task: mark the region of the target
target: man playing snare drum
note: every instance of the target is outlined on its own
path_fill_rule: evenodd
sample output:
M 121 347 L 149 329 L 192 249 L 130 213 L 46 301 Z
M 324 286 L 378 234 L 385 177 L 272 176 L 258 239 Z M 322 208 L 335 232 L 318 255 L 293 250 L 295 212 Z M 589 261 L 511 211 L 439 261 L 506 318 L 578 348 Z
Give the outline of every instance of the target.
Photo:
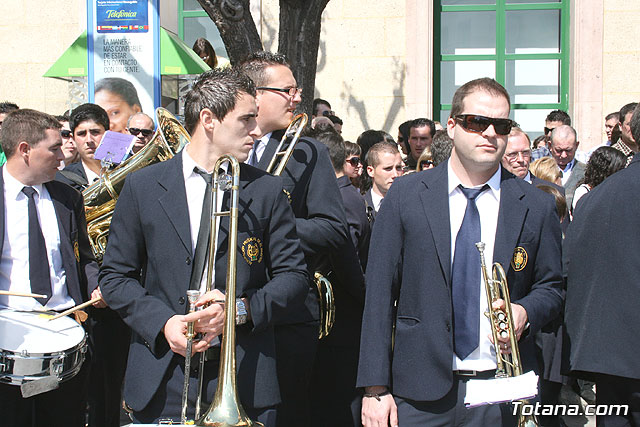
M 4 119 L 0 140 L 8 161 L 0 170 L 0 255 L 0 290 L 15 293 L 27 293 L 45 295 L 41 298 L 0 295 L 0 322 L 10 322 L 5 326 L 11 331 L 27 330 L 7 320 L 12 310 L 31 311 L 53 310 L 62 311 L 88 300 L 90 295 L 97 296 L 97 266 L 89 245 L 82 196 L 66 185 L 53 180 L 60 162 L 64 157 L 61 148 L 60 124 L 54 117 L 37 111 L 24 109 L 13 112 Z M 67 381 L 57 384 L 54 378 L 46 378 L 50 373 L 42 373 L 42 377 L 48 385 L 41 388 L 39 394 L 24 398 L 23 393 L 27 390 L 34 392 L 33 387 L 17 387 L 5 376 L 0 377 L 0 419 L 5 427 L 44 426 L 84 426 L 87 384 L 86 361 L 79 373 Z M 52 343 L 57 340 L 53 325 L 51 331 L 41 327 L 38 333 L 51 334 Z M 21 372 L 13 372 L 14 364 L 7 366 L 14 378 Z

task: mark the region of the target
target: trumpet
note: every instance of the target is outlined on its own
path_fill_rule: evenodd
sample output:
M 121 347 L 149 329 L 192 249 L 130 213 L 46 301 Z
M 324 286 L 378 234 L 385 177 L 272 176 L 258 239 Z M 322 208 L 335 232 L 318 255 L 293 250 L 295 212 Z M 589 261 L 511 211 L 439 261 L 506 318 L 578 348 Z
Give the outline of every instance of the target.
M 493 263 L 492 275 L 489 274 L 484 255 L 485 243 L 477 241 L 476 246 L 480 256 L 482 275 L 488 303 L 488 312 L 485 313 L 490 321 L 497 366 L 495 378 L 501 378 L 518 376 L 523 373 L 511 307 L 511 303 L 505 271 L 499 262 Z M 538 422 L 534 415 L 523 415 L 521 410 L 522 404 L 518 411 L 518 427 L 538 427 Z M 511 354 L 504 354 L 500 353 L 498 338 L 510 340 Z M 494 309 L 492 303 L 499 299 L 505 300 L 505 309 Z M 526 399 L 523 403 L 527 405 Z
M 196 426 L 217 426 L 221 427 L 244 426 L 262 426 L 262 424 L 251 420 L 247 415 L 240 403 L 236 381 L 236 332 L 235 328 L 236 310 L 236 269 L 239 193 L 239 183 L 240 167 L 236 158 L 230 155 L 224 155 L 215 163 L 211 196 L 212 200 L 211 230 L 208 243 L 209 249 L 206 285 L 206 292 L 211 291 L 213 283 L 212 273 L 215 261 L 214 251 L 220 217 L 229 216 L 228 258 L 227 267 L 223 333 L 221 339 L 221 347 L 220 362 L 217 388 L 212 403 L 204 415 L 200 419 L 200 409 L 202 396 L 205 353 L 201 353 L 199 362 L 200 366 L 198 390 L 196 404 Z M 219 187 L 223 191 L 230 190 L 230 211 L 216 212 Z M 230 165 L 231 175 L 219 175 L 219 169 L 226 162 Z
M 308 122 L 308 116 L 303 113 L 295 116 L 289 125 L 281 139 L 269 164 L 265 171 L 276 176 L 280 176 L 284 170 L 289 160 L 305 126 Z M 330 332 L 335 321 L 335 305 L 333 289 L 330 281 L 321 273 L 316 271 L 314 274 L 314 282 L 318 291 L 320 316 L 319 339 L 326 337 Z M 290 140 L 286 149 L 282 150 L 283 145 L 289 138 Z M 287 192 L 290 201 L 290 196 Z

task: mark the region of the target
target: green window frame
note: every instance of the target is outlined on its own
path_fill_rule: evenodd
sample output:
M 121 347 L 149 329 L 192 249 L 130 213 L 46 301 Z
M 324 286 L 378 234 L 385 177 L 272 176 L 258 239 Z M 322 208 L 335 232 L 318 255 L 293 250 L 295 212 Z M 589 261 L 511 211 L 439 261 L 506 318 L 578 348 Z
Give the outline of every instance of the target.
M 569 16 L 570 0 L 561 0 L 554 2 L 540 2 L 540 0 L 531 0 L 531 3 L 525 3 L 521 0 L 496 0 L 495 4 L 459 5 L 442 5 L 442 0 L 436 0 L 434 4 L 434 68 L 433 117 L 437 120 L 441 119 L 442 112 L 448 111 L 451 107 L 450 100 L 441 99 L 441 88 L 442 82 L 441 69 L 442 63 L 452 61 L 495 61 L 495 79 L 505 87 L 507 61 L 526 60 L 559 60 L 559 79 L 558 102 L 546 103 L 513 103 L 511 109 L 511 117 L 513 118 L 515 110 L 549 110 L 560 109 L 568 112 L 569 96 L 569 51 L 570 25 Z M 506 53 L 506 16 L 508 11 L 543 11 L 546 10 L 560 10 L 559 53 Z M 442 12 L 482 12 L 484 11 L 495 12 L 496 29 L 495 27 L 495 54 L 441 54 L 442 32 Z M 542 124 L 539 129 L 527 131 L 532 138 L 542 133 Z M 486 0 L 482 0 L 477 3 L 486 3 Z

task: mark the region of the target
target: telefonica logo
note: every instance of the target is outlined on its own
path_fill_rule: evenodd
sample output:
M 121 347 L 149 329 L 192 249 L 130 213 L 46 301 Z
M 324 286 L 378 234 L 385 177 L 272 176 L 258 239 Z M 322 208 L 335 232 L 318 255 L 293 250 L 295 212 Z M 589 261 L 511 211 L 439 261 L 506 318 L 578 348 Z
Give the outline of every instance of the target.
M 118 10 L 120 11 L 112 10 L 108 10 L 107 13 L 107 17 L 108 19 L 115 18 L 136 18 L 137 13 L 136 11 L 132 11 Z

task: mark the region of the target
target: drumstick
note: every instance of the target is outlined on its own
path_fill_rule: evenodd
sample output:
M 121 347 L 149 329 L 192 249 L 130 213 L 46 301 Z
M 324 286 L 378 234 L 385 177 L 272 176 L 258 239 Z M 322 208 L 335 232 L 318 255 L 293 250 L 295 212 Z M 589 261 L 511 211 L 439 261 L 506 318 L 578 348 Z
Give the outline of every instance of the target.
M 58 314 L 48 319 L 49 321 L 58 319 L 59 318 L 64 317 L 75 312 L 91 305 L 102 300 L 102 298 L 100 297 L 96 297 L 84 303 L 78 305 Z
M 24 293 L 20 292 L 8 291 L 0 290 L 0 295 L 15 296 L 22 297 L 43 298 L 47 298 L 47 296 L 46 295 L 30 293 Z

